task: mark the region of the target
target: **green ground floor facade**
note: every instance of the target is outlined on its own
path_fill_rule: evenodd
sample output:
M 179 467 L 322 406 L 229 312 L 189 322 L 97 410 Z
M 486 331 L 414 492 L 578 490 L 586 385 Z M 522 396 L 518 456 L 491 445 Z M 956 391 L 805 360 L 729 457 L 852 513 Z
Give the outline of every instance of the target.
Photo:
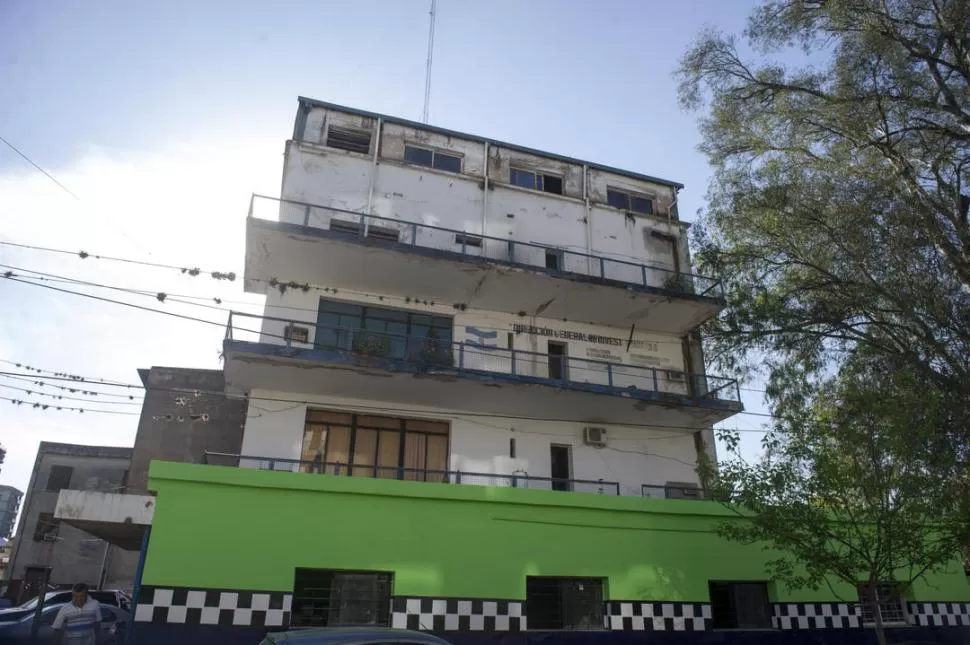
M 300 623 L 300 576 L 311 583 L 385 594 L 368 610 L 387 617 L 387 624 L 443 632 L 503 632 L 564 628 L 616 631 L 708 631 L 724 625 L 723 605 L 743 596 L 763 593 L 770 629 L 860 629 L 862 622 L 856 589 L 840 584 L 818 590 L 791 590 L 767 580 L 764 565 L 769 552 L 723 540 L 714 532 L 718 522 L 733 520 L 732 512 L 715 502 L 616 497 L 588 494 L 319 475 L 154 461 L 149 486 L 157 492 L 157 505 L 145 559 L 135 623 L 277 628 Z M 902 600 L 906 623 L 923 625 L 970 625 L 970 586 L 956 557 L 949 571 L 915 583 Z M 556 625 L 555 607 L 593 617 L 592 622 Z

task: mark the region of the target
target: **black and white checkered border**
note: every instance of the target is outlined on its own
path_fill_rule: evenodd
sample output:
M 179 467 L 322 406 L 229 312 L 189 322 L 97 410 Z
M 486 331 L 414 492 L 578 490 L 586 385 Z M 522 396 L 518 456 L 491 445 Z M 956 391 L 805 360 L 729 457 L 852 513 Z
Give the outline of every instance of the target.
M 784 630 L 805 629 L 855 628 L 860 626 L 860 621 L 858 605 L 853 603 L 774 603 L 773 608 L 773 616 L 772 621 L 775 628 Z
M 247 591 L 155 587 L 142 586 L 139 591 L 134 618 L 135 622 L 170 623 L 179 624 L 260 627 L 284 626 L 289 624 L 292 594 L 283 592 Z
M 615 631 L 703 631 L 711 628 L 712 609 L 710 603 L 668 602 L 617 601 L 608 601 L 606 605 L 606 628 Z
M 394 596 L 392 600 L 391 627 L 423 631 L 444 632 L 448 631 L 477 632 L 517 632 L 527 630 L 527 625 L 524 610 L 524 602 L 515 600 L 500 600 L 412 597 Z
M 970 626 L 970 603 L 962 602 L 909 602 L 907 608 L 910 620 L 916 626 Z

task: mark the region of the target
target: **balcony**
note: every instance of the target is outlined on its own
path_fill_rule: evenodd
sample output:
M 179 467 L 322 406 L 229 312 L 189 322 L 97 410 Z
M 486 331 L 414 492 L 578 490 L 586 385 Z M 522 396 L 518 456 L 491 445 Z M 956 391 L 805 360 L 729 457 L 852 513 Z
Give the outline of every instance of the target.
M 205 451 L 204 464 L 281 472 L 286 472 L 346 477 L 359 477 L 443 484 L 470 485 L 595 494 L 620 497 L 622 488 L 618 482 L 603 480 L 568 479 L 532 476 L 522 473 L 481 473 L 446 470 L 436 470 L 341 463 L 242 455 L 238 454 Z M 699 488 L 686 486 L 658 485 L 643 485 L 641 497 L 694 500 L 707 500 L 711 497 Z
M 515 314 L 520 312 L 541 313 L 544 317 L 623 327 L 635 322 L 644 329 L 683 335 L 717 314 L 724 305 L 723 287 L 718 280 L 634 262 L 373 215 L 312 204 L 253 195 L 247 220 L 246 290 L 264 293 L 268 281 L 325 286 L 388 294 L 411 294 L 439 302 Z
M 244 392 L 256 389 L 383 400 L 477 413 L 501 413 L 512 418 L 543 418 L 594 423 L 647 424 L 673 429 L 693 430 L 707 427 L 742 410 L 737 380 L 594 360 L 491 347 L 426 337 L 407 336 L 355 328 L 339 327 L 232 312 L 224 344 L 226 385 L 230 390 Z M 262 333 L 259 341 L 239 340 L 240 336 Z

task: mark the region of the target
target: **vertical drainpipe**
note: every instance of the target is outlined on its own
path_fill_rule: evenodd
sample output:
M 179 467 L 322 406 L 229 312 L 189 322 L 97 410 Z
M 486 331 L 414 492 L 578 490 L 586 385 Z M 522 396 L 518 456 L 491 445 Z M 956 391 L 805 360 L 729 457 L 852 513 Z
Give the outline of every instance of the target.
M 374 145 L 374 152 L 373 152 L 367 203 L 366 208 L 366 214 L 372 214 L 373 200 L 377 175 L 378 165 L 378 157 L 381 144 L 382 126 L 382 118 L 378 117 L 376 127 L 376 135 Z M 363 228 L 366 229 L 366 223 Z
M 592 262 L 592 255 L 591 206 L 589 193 L 588 176 L 588 166 L 583 164 L 583 197 L 585 205 L 585 230 L 586 242 L 587 264 L 587 273 L 591 275 L 593 271 Z
M 141 590 L 142 579 L 145 562 L 149 545 L 152 525 L 150 523 L 146 528 L 142 538 L 142 542 L 134 579 L 128 619 L 126 627 L 126 641 L 130 643 L 135 643 L 134 633 L 135 625 L 135 616 Z
M 483 181 L 484 190 L 483 195 L 483 204 L 482 221 L 481 236 L 487 235 L 488 194 L 489 188 L 489 161 L 490 147 L 487 140 L 484 145 L 484 150 L 485 158 L 484 162 Z M 483 249 L 483 252 L 486 256 L 488 252 Z

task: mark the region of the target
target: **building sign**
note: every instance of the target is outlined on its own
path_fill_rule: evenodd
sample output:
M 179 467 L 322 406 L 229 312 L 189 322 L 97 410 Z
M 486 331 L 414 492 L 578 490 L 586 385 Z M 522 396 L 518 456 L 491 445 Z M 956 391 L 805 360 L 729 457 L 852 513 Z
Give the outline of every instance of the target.
M 542 336 L 566 340 L 571 340 L 595 344 L 626 347 L 629 339 L 591 334 L 580 332 L 521 324 L 513 324 L 513 332 L 517 333 L 523 333 L 534 336 Z M 639 340 L 632 340 L 629 347 L 641 349 L 651 352 L 659 352 L 659 343 Z

